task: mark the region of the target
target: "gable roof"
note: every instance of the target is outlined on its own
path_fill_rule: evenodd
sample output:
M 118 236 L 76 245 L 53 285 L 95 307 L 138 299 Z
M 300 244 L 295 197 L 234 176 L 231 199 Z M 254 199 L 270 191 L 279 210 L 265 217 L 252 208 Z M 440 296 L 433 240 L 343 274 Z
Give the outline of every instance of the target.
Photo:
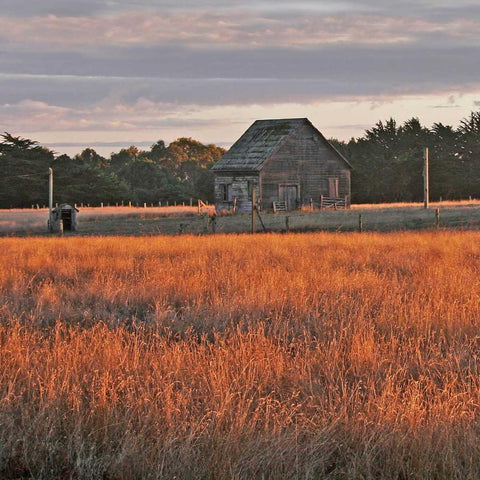
M 235 171 L 259 171 L 267 160 L 279 149 L 286 139 L 302 125 L 308 124 L 313 127 L 318 134 L 351 169 L 351 167 L 349 163 L 323 136 L 311 123 L 307 118 L 293 118 L 288 119 L 257 120 L 246 131 L 232 146 L 212 168 L 212 170 Z

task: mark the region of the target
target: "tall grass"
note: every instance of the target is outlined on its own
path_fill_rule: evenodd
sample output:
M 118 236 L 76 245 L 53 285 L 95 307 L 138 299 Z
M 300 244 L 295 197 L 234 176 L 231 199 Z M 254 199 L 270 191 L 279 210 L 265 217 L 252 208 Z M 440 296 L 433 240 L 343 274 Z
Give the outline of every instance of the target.
M 480 478 L 480 236 L 479 232 L 406 234 L 332 234 L 130 238 L 0 239 L 0 478 L 219 478 L 419 478 Z

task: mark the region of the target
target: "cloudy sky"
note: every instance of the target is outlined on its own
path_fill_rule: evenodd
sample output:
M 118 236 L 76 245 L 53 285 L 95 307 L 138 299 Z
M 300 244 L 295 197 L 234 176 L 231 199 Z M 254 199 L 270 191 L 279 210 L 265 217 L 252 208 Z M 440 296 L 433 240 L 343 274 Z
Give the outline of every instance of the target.
M 59 153 L 75 154 L 89 145 L 104 155 L 132 144 L 145 148 L 159 139 L 169 142 L 181 136 L 191 136 L 203 142 L 230 146 L 256 118 L 308 117 L 327 137 L 346 139 L 360 136 L 377 121 L 393 116 L 400 122 L 416 115 L 427 127 L 438 121 L 455 126 L 472 111 L 480 109 L 480 0 L 88 0 L 0 0 L 0 130 L 37 140 Z

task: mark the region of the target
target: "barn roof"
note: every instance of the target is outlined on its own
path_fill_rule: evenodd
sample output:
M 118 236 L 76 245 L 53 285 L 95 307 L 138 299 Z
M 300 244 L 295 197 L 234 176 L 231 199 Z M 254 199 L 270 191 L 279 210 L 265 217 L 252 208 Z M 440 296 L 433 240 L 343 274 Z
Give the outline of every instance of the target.
M 295 118 L 289 119 L 256 120 L 242 136 L 232 146 L 212 168 L 213 170 L 236 171 L 256 171 L 260 170 L 268 158 L 276 152 L 288 137 L 302 125 L 308 124 L 313 126 L 307 118 Z M 315 129 L 319 135 L 346 163 L 350 167 L 348 161 L 332 147 L 319 131 Z

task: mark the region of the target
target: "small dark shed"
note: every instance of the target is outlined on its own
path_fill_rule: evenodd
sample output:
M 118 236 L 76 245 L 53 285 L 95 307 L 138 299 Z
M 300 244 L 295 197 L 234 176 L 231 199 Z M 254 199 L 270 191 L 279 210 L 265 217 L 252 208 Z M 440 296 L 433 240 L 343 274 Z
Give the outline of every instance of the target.
M 254 190 L 260 209 L 272 209 L 277 202 L 283 203 L 288 211 L 308 205 L 320 206 L 322 201 L 349 205 L 351 191 L 350 181 L 351 165 L 306 118 L 293 119 L 257 120 L 252 125 L 212 168 L 215 175 L 215 204 L 217 210 L 231 210 L 235 204 L 238 211 L 251 211 L 251 198 Z
M 68 204 L 61 204 L 52 211 L 52 226 L 51 230 L 56 231 L 77 231 L 77 213 L 79 210 L 75 207 Z

